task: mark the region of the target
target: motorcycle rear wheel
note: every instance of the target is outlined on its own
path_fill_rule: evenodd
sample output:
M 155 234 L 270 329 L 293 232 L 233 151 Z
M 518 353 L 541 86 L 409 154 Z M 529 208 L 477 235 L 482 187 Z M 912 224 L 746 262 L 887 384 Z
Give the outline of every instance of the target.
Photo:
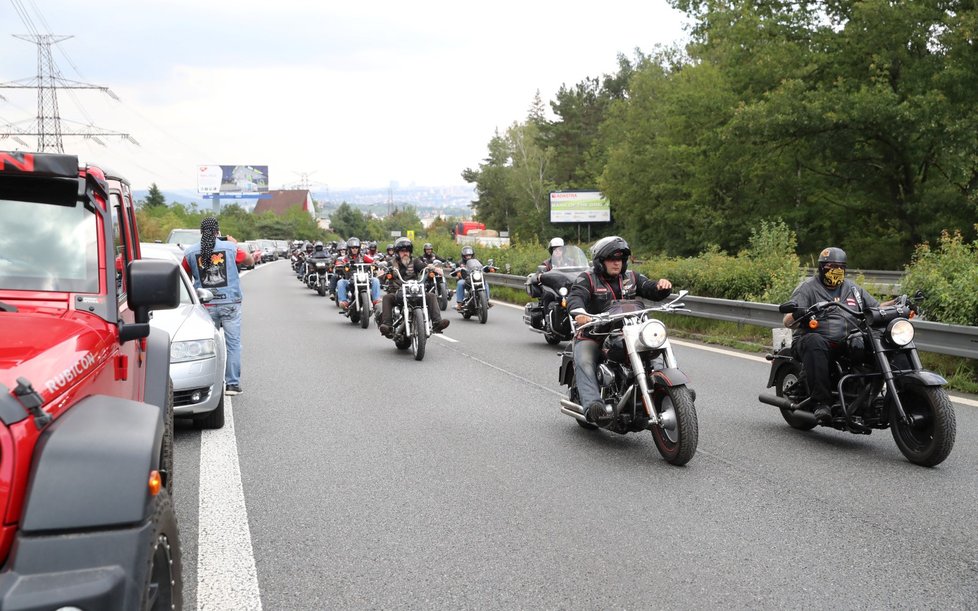
M 560 337 L 556 336 L 556 335 L 551 333 L 545 332 L 544 337 L 546 341 L 549 345 L 557 345 L 560 341 Z
M 426 331 L 424 321 L 424 316 L 423 311 L 419 308 L 412 311 L 412 333 L 411 340 L 412 352 L 416 361 L 420 361 L 424 359 L 426 344 Z
M 776 395 L 783 398 L 789 390 L 790 391 L 794 385 L 801 383 L 802 369 L 797 363 L 791 362 L 784 366 L 779 372 L 776 379 L 775 388 Z M 785 421 L 793 428 L 800 430 L 810 430 L 816 426 L 817 422 L 810 418 L 804 419 L 797 416 L 792 410 L 780 409 L 781 414 Z
M 583 421 L 575 418 L 575 422 L 582 428 L 589 430 L 597 430 L 599 427 L 595 424 L 588 422 Z M 580 398 L 576 386 L 572 386 L 570 392 L 570 400 L 575 403 L 579 405 L 581 404 Z
M 663 420 L 663 426 L 654 426 L 651 431 L 654 442 L 659 452 L 668 463 L 679 466 L 686 464 L 694 457 L 698 443 L 698 424 L 693 397 L 690 389 L 683 385 L 668 388 L 656 397 L 657 408 Z
M 921 466 L 932 467 L 944 461 L 953 449 L 956 433 L 956 420 L 954 410 L 944 388 L 910 385 L 899 391 L 900 400 L 905 411 L 914 424 L 908 425 L 902 423 L 892 401 L 890 411 L 891 431 L 893 438 L 901 452 L 910 462 Z

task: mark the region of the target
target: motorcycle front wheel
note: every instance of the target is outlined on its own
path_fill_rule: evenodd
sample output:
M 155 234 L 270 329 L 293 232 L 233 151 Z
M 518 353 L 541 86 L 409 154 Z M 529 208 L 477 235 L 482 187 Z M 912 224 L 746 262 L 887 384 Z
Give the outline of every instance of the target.
M 661 424 L 652 428 L 652 437 L 659 452 L 668 463 L 679 466 L 688 463 L 694 456 L 698 442 L 698 422 L 692 393 L 686 386 L 682 385 L 668 388 L 661 392 L 654 398 L 661 420 Z
M 890 418 L 892 435 L 901 452 L 909 461 L 915 464 L 928 467 L 936 466 L 945 460 L 952 450 L 956 434 L 956 420 L 954 411 L 946 391 L 939 387 L 926 387 L 913 385 L 906 387 L 899 391 L 900 400 L 904 410 L 912 423 L 908 424 L 902 423 L 894 405 L 891 401 Z
M 446 311 L 448 302 L 447 290 L 444 284 L 440 283 L 437 286 L 437 296 L 439 308 L 442 311 Z
M 412 327 L 411 344 L 412 350 L 415 360 L 419 361 L 423 360 L 426 346 L 426 331 L 424 321 L 424 312 L 419 308 L 412 311 Z
M 480 324 L 484 324 L 487 322 L 488 314 L 488 302 L 486 294 L 484 291 L 480 291 L 477 295 L 478 313 Z
M 360 293 L 360 310 L 359 323 L 362 329 L 367 329 L 369 325 L 370 300 L 366 291 Z

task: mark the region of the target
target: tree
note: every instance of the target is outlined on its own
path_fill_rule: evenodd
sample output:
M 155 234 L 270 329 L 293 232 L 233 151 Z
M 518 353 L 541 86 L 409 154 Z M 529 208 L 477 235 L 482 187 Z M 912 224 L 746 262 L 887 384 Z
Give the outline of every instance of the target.
M 369 229 L 366 216 L 358 209 L 345 202 L 343 202 L 336 211 L 330 215 L 330 223 L 333 230 L 345 239 L 354 236 L 358 237 L 369 235 Z
M 165 197 L 162 192 L 155 183 L 152 183 L 146 197 L 142 203 L 143 207 L 148 208 L 163 207 L 167 205 Z

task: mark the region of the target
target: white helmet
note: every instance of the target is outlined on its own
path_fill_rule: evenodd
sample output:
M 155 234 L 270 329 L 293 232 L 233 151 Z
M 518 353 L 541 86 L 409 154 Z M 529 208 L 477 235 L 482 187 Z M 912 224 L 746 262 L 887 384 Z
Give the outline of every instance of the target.
M 565 244 L 563 239 L 559 237 L 554 237 L 550 242 L 548 246 L 548 251 L 552 254 L 555 249 L 559 247 L 563 247 Z

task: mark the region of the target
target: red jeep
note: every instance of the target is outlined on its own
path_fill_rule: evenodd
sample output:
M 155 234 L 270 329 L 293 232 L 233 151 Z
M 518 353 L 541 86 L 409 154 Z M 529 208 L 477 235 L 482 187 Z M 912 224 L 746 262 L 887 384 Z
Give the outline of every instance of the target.
M 169 609 L 182 607 L 182 574 L 178 532 L 170 495 L 172 484 L 172 392 L 169 379 L 169 337 L 149 327 L 150 310 L 179 305 L 179 269 L 171 262 L 141 259 L 131 190 L 124 178 L 93 166 L 79 168 L 76 156 L 0 152 L 0 564 L 0 606 L 3 610 L 72 608 L 95 609 Z

